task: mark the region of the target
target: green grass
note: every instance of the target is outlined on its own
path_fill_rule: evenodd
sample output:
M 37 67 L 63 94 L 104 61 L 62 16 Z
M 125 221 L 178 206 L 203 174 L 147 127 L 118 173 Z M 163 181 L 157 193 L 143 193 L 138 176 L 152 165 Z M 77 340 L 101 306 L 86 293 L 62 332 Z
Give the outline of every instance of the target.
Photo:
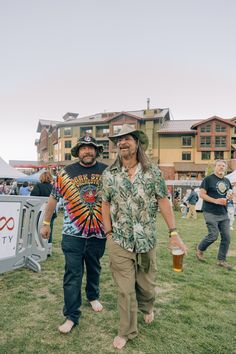
M 134 340 L 129 342 L 122 352 L 126 353 L 175 354 L 231 354 L 236 353 L 236 269 L 229 271 L 216 267 L 216 257 L 219 241 L 212 245 L 206 253 L 207 262 L 203 264 L 197 261 L 195 257 L 195 246 L 206 233 L 206 229 L 202 214 L 198 214 L 198 220 L 191 220 L 181 219 L 180 214 L 176 213 L 178 229 L 189 249 L 188 255 L 184 260 L 184 272 L 175 274 L 171 269 L 172 263 L 171 257 L 167 249 L 168 239 L 167 229 L 162 218 L 158 215 L 159 233 L 159 241 L 157 251 L 157 296 L 155 306 L 156 320 L 150 325 L 145 325 L 141 314 L 139 314 L 139 336 Z M 103 269 L 101 277 L 101 300 L 104 306 L 104 312 L 95 314 L 87 303 L 83 292 L 82 316 L 79 325 L 70 334 L 65 336 L 59 334 L 57 330 L 58 325 L 64 321 L 62 313 L 63 301 L 62 282 L 64 266 L 64 259 L 60 248 L 62 219 L 60 215 L 55 221 L 53 256 L 42 264 L 42 273 L 35 273 L 27 269 L 22 269 L 0 275 L 0 354 L 10 353 L 39 354 L 54 353 L 69 354 L 88 353 L 105 354 L 118 352 L 112 348 L 113 337 L 117 334 L 118 316 L 116 305 L 116 291 L 108 265 L 108 257 L 106 253 L 102 261 Z M 236 266 L 236 232 L 233 233 L 228 261 Z

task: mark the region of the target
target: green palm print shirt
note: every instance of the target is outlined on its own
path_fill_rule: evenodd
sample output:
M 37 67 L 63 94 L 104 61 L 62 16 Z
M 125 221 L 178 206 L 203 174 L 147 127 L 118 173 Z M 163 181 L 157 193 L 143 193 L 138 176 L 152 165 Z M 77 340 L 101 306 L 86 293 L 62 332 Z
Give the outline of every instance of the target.
M 145 253 L 151 250 L 155 245 L 157 237 L 157 225 L 156 218 L 158 205 L 157 202 L 159 198 L 167 197 L 167 190 L 165 182 L 158 167 L 153 164 L 151 164 L 147 172 L 143 173 L 139 162 L 136 172 L 133 182 L 131 182 L 124 167 L 120 167 L 119 164 L 115 164 L 105 170 L 102 177 L 102 198 L 104 202 L 109 202 L 113 232 L 112 239 L 125 249 L 132 252 Z

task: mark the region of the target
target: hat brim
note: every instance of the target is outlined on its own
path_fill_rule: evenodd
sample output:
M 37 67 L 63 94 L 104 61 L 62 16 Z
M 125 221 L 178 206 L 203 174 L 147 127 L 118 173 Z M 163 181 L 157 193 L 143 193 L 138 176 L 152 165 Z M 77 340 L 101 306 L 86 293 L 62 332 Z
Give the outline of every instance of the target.
M 88 145 L 92 146 L 96 149 L 97 153 L 97 155 L 99 155 L 103 152 L 104 148 L 103 145 L 97 145 L 94 143 L 90 141 L 91 142 L 87 142 L 77 143 L 71 150 L 71 155 L 74 157 L 78 157 L 78 152 L 80 147 L 84 145 Z
M 109 136 L 109 139 L 113 142 L 115 143 L 119 137 L 127 135 L 133 135 L 137 138 L 141 145 L 144 151 L 146 151 L 148 147 L 149 143 L 147 135 L 141 130 L 133 130 L 135 131 L 119 134 L 118 134 L 114 136 Z

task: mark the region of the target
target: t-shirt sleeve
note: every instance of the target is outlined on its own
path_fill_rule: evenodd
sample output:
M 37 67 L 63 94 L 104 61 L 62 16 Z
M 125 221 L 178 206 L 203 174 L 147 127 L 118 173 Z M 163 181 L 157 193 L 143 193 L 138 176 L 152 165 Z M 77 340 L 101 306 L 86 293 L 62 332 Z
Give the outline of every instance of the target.
M 61 179 L 61 175 L 58 175 L 54 184 L 53 185 L 52 191 L 51 192 L 51 196 L 55 198 L 58 202 L 59 200 L 62 196 L 60 192 Z
M 204 179 L 203 179 L 202 183 L 201 181 L 200 189 L 203 189 L 207 191 L 208 189 L 208 179 L 206 178 Z

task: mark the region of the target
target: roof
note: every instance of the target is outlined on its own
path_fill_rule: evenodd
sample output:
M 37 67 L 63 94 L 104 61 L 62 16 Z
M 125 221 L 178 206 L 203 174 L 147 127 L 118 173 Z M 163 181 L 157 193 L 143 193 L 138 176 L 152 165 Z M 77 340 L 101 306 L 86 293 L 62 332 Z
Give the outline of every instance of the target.
M 235 123 L 233 122 L 229 119 L 224 119 L 217 116 L 214 116 L 210 117 L 210 118 L 199 121 L 196 123 L 192 125 L 192 129 L 196 128 L 200 125 L 207 123 L 209 121 L 213 120 L 217 120 L 229 125 L 234 126 L 235 126 Z
M 161 134 L 165 134 L 184 133 L 189 133 L 196 134 L 196 132 L 195 131 L 191 129 L 192 125 L 200 121 L 198 120 L 168 120 L 170 121 L 165 121 L 164 123 L 161 127 L 157 132 Z
M 189 172 L 187 171 L 198 172 L 205 172 L 206 168 L 207 168 L 207 164 L 196 164 L 192 162 L 174 162 L 174 167 L 176 171 Z
M 47 128 L 51 126 L 56 126 L 59 122 L 60 124 L 60 121 L 48 120 L 40 119 L 38 124 L 37 131 L 39 134 L 42 130 L 42 129 L 46 127 Z
M 165 118 L 169 119 L 169 108 L 160 109 L 162 108 L 153 108 L 149 110 L 151 113 L 150 117 L 147 113 L 147 110 L 128 111 L 114 112 L 110 112 L 98 113 L 91 115 L 74 119 L 72 120 L 65 121 L 39 120 L 37 132 L 41 132 L 43 127 L 48 127 L 51 125 L 56 125 L 60 127 L 64 126 L 73 125 L 88 124 L 101 123 L 108 124 L 112 119 L 116 118 L 120 115 L 124 114 L 137 119 L 146 119 L 144 120 Z M 69 114 L 72 115 L 72 113 Z

